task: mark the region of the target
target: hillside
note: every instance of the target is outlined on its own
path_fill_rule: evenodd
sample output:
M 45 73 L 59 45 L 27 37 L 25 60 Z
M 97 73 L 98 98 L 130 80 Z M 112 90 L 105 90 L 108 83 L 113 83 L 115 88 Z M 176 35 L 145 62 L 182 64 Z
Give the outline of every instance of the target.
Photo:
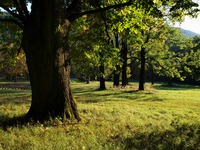
M 183 29 L 180 29 L 180 30 L 184 36 L 192 37 L 196 36 L 200 36 L 200 34 L 187 30 Z

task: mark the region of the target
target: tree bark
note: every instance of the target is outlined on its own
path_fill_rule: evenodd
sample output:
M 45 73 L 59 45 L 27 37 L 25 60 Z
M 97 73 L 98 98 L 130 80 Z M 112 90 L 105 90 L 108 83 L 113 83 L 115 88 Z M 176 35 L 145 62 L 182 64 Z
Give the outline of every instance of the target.
M 76 104 L 72 96 L 70 84 L 70 60 L 68 44 L 68 35 L 71 22 L 65 18 L 65 14 L 64 1 L 60 0 L 54 1 L 44 0 L 42 1 L 33 1 L 32 6 L 32 12 L 26 23 L 24 28 L 23 43 L 23 48 L 26 54 L 26 58 L 28 66 L 30 78 L 31 87 L 32 91 L 32 101 L 31 106 L 28 112 L 27 116 L 35 120 L 42 120 L 47 119 L 50 117 L 60 117 L 63 119 L 67 118 L 69 119 L 74 118 L 80 120 Z
M 127 53 L 128 55 L 127 43 L 124 41 L 122 41 L 122 43 L 121 56 L 123 61 L 122 68 L 122 86 L 126 86 L 128 82 L 127 75 Z
M 168 77 L 168 86 L 173 86 L 173 84 L 172 77 Z
M 106 89 L 105 82 L 105 69 L 103 59 L 103 54 L 101 51 L 99 55 L 100 57 L 100 64 L 99 68 L 100 74 L 100 85 L 99 90 L 105 90 Z
M 139 77 L 139 89 L 137 90 L 142 91 L 144 90 L 145 76 L 145 63 L 146 65 L 145 50 L 146 50 L 143 44 L 141 47 L 140 55 L 141 65 Z M 145 39 L 144 44 L 148 43 L 150 38 L 150 35 L 149 34 L 145 35 L 145 31 L 142 31 L 142 36 L 147 38 Z
M 152 64 L 150 64 L 150 67 L 151 71 L 150 69 L 151 77 L 151 83 L 153 86 L 155 82 L 154 69 Z
M 116 67 L 114 71 L 114 74 L 113 79 L 114 77 L 113 81 L 113 85 L 114 87 L 118 87 L 120 83 L 119 84 L 120 76 L 120 65 L 116 65 Z M 115 34 L 115 47 L 118 48 L 119 48 L 119 41 L 118 34 Z
M 105 81 L 105 76 L 104 78 L 105 71 L 104 66 L 102 63 L 99 68 L 100 70 L 100 85 L 99 90 L 106 90 Z
M 145 57 L 145 49 L 143 46 L 140 53 L 141 65 L 139 77 L 139 89 L 137 90 L 143 91 L 144 89 L 144 84 L 145 70 L 145 60 L 146 62 Z
M 118 64 L 116 67 L 116 70 L 114 70 L 113 82 L 113 86 L 116 87 L 118 87 L 120 83 L 119 81 L 120 79 L 120 67 Z

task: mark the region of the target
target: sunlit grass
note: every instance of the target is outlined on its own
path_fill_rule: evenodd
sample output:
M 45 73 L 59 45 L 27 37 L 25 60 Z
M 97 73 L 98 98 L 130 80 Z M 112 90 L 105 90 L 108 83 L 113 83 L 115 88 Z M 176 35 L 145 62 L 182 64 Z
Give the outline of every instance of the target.
M 82 121 L 78 123 L 72 122 L 61 123 L 58 119 L 51 122 L 46 122 L 43 124 L 20 124 L 17 126 L 5 126 L 0 122 L 0 149 L 73 149 L 77 150 L 86 149 L 102 150 L 131 149 L 196 149 L 200 149 L 200 88 L 191 86 L 181 86 L 169 87 L 158 85 L 152 86 L 146 83 L 146 91 L 142 92 L 137 92 L 137 83 L 132 83 L 126 88 L 112 88 L 112 83 L 108 82 L 106 91 L 98 91 L 99 82 L 93 82 L 86 84 L 72 81 L 73 95 L 77 102 Z M 30 90 L 0 90 L 0 121 L 5 122 L 9 119 L 25 114 L 30 106 Z

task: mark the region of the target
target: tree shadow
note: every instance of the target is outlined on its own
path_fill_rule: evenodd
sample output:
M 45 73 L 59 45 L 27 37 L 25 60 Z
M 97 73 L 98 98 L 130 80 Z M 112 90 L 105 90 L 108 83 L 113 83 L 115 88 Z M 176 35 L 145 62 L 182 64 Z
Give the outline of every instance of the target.
M 112 100 L 102 99 L 98 99 L 92 100 L 89 99 L 85 100 L 81 100 L 77 101 L 80 103 L 87 104 L 89 104 L 99 103 L 108 102 Z M 112 101 L 114 101 L 113 99 Z
M 122 144 L 124 145 L 124 149 L 129 150 L 136 150 L 134 149 L 143 150 L 161 150 L 159 149 L 166 150 L 181 150 L 185 149 L 190 150 L 195 150 L 200 148 L 200 126 L 199 124 L 193 125 L 183 124 L 181 125 L 177 125 L 173 126 L 173 129 L 164 131 L 154 131 L 134 134 L 134 136 L 125 138 L 126 139 L 121 140 Z M 119 142 L 121 141 L 115 141 L 117 142 L 115 143 Z
M 14 117 L 9 116 L 10 112 L 7 115 L 6 111 L 17 111 L 17 107 L 18 108 L 23 105 L 24 106 L 29 106 L 31 102 L 31 97 L 30 93 L 27 93 L 21 90 L 3 89 L 4 90 L 0 90 L 0 98 L 1 96 L 0 103 L 1 108 L 6 112 L 1 111 L 4 113 L 0 113 L 0 128 L 7 129 L 5 128 L 11 127 L 20 126 L 29 122 L 29 121 L 25 114 L 24 115 L 16 116 L 12 116 Z
M 0 97 L 1 97 L 0 101 L 0 105 L 14 104 L 15 105 L 29 104 L 31 101 L 31 96 L 30 91 L 21 90 L 7 89 L 1 89 L 0 92 Z
M 103 93 L 100 91 L 93 92 L 83 93 L 77 97 L 86 97 L 86 99 L 82 100 L 78 100 L 78 102 L 83 103 L 98 103 L 102 102 L 117 101 L 123 101 L 127 100 L 132 101 L 138 101 L 155 102 L 161 102 L 165 100 L 161 98 L 160 98 L 153 93 L 149 92 L 141 92 L 137 90 L 135 90 L 123 91 L 117 90 L 110 92 L 107 89 L 108 93 Z
M 72 91 L 74 94 L 83 93 L 81 94 L 86 93 L 97 91 L 97 89 L 89 89 L 81 87 L 79 88 L 73 88 Z
M 192 89 L 197 90 L 195 89 L 200 90 L 200 86 L 195 85 L 191 85 L 179 84 L 168 85 L 166 84 L 163 84 L 159 85 L 155 85 L 154 88 L 158 90 L 190 90 Z
M 9 127 L 18 127 L 18 128 L 23 126 L 26 125 L 31 122 L 30 118 L 27 117 L 26 114 L 18 116 L 10 117 L 7 115 L 0 115 L 0 128 L 6 131 Z
M 160 102 L 165 100 L 161 98 L 158 97 L 158 95 L 157 97 L 155 93 L 147 91 L 141 91 L 135 90 L 133 91 L 124 91 L 123 94 L 117 96 L 119 97 L 119 98 L 131 100 L 140 101 L 144 101 L 148 102 L 146 101 L 153 102 Z
M 14 98 L 5 98 L 1 100 L 0 101 L 0 105 L 4 105 L 11 104 L 21 106 L 19 105 L 26 104 L 30 104 L 31 103 L 31 99 L 30 96 L 24 95 L 19 95 L 21 96 L 17 96 Z

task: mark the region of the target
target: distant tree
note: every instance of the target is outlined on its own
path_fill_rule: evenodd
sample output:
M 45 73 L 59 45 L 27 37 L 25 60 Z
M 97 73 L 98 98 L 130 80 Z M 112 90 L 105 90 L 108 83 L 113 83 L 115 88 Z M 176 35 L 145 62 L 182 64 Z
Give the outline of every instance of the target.
M 195 37 L 191 39 L 189 39 L 185 42 L 186 44 L 183 51 L 182 52 L 182 56 L 183 58 L 181 64 L 182 62 L 182 74 L 187 82 L 192 83 L 200 83 L 200 59 L 199 61 L 200 55 L 200 42 L 199 44 L 200 37 Z
M 99 89 L 103 90 L 106 89 L 105 82 L 105 78 L 110 75 L 110 71 L 113 65 L 112 64 L 115 59 L 116 62 L 116 51 L 118 50 L 112 47 L 112 43 L 110 37 L 108 37 L 107 32 L 107 25 L 104 19 L 104 15 L 102 19 L 102 14 L 95 15 L 97 16 L 92 15 L 78 19 L 72 26 L 70 40 L 72 52 L 72 60 L 73 66 L 75 70 L 81 66 L 83 72 L 83 68 L 87 73 L 89 76 L 89 74 L 93 75 L 95 72 L 95 76 L 99 79 L 100 83 Z M 79 24 L 83 24 L 81 22 L 86 22 L 83 26 Z M 82 26 L 81 28 L 76 29 L 78 26 Z M 80 61 L 84 63 L 80 66 Z M 76 43 L 74 40 L 77 39 Z M 81 38 L 79 38 L 80 36 L 81 34 Z
M 141 12 L 143 15 L 141 15 L 141 25 L 138 29 L 138 33 L 137 35 L 138 39 L 135 42 L 138 46 L 137 50 L 135 54 L 135 57 L 139 59 L 140 63 L 139 81 L 139 85 L 138 90 L 144 90 L 145 77 L 146 67 L 149 66 L 150 62 L 148 61 L 151 57 L 151 61 L 158 59 L 159 53 L 165 51 L 161 49 L 165 48 L 164 47 L 166 38 L 167 31 L 166 33 L 166 26 L 165 28 L 166 23 L 164 19 L 157 17 L 157 18 L 151 15 L 144 15 L 143 12 Z M 150 68 L 154 67 L 152 63 Z M 137 53 L 138 51 L 138 55 Z

